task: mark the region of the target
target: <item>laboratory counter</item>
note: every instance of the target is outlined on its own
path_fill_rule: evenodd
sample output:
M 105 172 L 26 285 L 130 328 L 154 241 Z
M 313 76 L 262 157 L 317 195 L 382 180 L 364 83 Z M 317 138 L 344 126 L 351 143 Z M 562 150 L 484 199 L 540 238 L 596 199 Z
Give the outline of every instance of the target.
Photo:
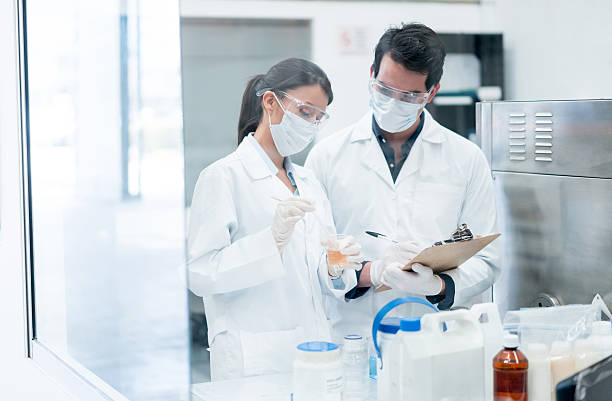
M 193 401 L 290 401 L 293 384 L 293 374 L 288 374 L 270 375 L 250 377 L 234 380 L 198 383 L 192 386 Z M 370 384 L 368 397 L 363 401 L 376 401 L 376 380 L 369 379 Z

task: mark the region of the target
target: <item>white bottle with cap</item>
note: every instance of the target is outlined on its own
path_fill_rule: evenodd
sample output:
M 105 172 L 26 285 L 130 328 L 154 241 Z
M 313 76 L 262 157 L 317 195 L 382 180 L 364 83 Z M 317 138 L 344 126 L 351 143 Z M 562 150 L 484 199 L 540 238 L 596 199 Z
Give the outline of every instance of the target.
M 531 343 L 525 345 L 524 352 L 529 361 L 528 380 L 528 401 L 550 401 L 552 388 L 551 369 L 550 360 L 547 345 L 540 343 Z
M 339 347 L 334 343 L 314 341 L 300 344 L 297 348 L 296 358 L 294 362 L 294 388 L 293 401 L 342 401 L 344 384 L 343 370 Z
M 432 375 L 429 355 L 428 342 L 421 330 L 421 323 L 419 318 L 407 318 L 400 321 L 400 330 L 397 336 L 399 344 L 399 354 L 397 370 L 398 374 L 394 376 L 391 382 L 389 391 L 386 395 L 379 390 L 379 400 L 395 400 L 410 401 L 415 400 L 426 401 L 431 400 L 432 394 Z

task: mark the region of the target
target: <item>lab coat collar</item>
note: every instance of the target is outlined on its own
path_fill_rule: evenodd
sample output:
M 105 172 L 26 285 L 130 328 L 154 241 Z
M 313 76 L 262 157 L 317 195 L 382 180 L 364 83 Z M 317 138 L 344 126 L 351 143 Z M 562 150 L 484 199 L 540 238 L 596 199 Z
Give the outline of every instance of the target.
M 245 138 L 239 145 L 236 151 L 237 155 L 244 166 L 249 176 L 255 180 L 264 178 L 269 176 L 273 176 L 272 171 L 258 152 L 254 145 L 250 141 Z
M 443 133 L 443 128 L 438 122 L 434 120 L 430 113 L 425 108 L 422 113 L 425 113 L 425 123 L 419 136 L 425 141 L 433 143 L 443 143 L 446 139 L 444 131 Z M 351 142 L 375 139 L 375 138 L 372 128 L 372 110 L 369 110 L 356 124 L 351 137 Z
M 248 137 L 241 142 L 236 151 L 236 152 L 250 177 L 254 180 L 262 179 L 268 177 L 276 175 L 277 170 L 274 172 L 259 151 Z M 295 176 L 302 178 L 306 177 L 305 172 L 301 169 L 295 167 L 288 156 L 285 159 L 285 169 L 290 172 Z M 252 140 L 256 140 L 253 137 Z

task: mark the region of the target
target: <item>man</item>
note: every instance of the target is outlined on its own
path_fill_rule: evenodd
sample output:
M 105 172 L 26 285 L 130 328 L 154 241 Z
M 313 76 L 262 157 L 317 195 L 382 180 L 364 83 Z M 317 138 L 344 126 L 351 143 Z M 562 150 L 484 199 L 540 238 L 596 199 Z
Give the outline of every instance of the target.
M 442 42 L 434 31 L 422 24 L 409 24 L 385 31 L 376 47 L 374 61 L 370 69 L 370 110 L 356 123 L 318 143 L 309 154 L 306 165 L 314 171 L 327 192 L 338 232 L 353 235 L 362 246 L 364 255 L 369 258 L 360 273 L 358 286 L 351 291 L 341 303 L 338 316 L 331 316 L 337 336 L 353 333 L 369 333 L 375 312 L 387 302 L 397 297 L 409 295 L 425 297 L 441 309 L 448 309 L 452 306 L 466 306 L 484 299 L 499 273 L 497 244 L 493 243 L 459 267 L 436 276 L 427 266 L 415 265 L 412 272 L 401 271 L 401 267 L 408 262 L 422 249 L 448 237 L 462 223 L 466 223 L 475 236 L 497 232 L 494 192 L 489 166 L 481 150 L 474 144 L 437 123 L 423 107 L 435 97 L 440 88 L 445 52 Z M 384 234 L 401 242 L 393 247 L 388 241 L 364 234 L 366 230 Z M 394 290 L 375 293 L 372 288 L 384 284 Z

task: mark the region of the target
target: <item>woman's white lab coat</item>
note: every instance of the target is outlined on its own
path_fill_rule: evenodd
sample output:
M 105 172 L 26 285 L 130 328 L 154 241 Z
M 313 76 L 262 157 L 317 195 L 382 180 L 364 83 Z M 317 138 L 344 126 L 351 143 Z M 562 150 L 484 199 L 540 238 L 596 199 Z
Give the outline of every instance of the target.
M 208 327 L 208 335 L 211 348 L 211 375 L 213 380 L 218 380 L 291 371 L 296 345 L 303 341 L 330 340 L 330 324 L 325 314 L 326 303 L 330 305 L 331 296 L 343 298 L 344 293 L 356 285 L 354 271 L 347 271 L 343 277 L 345 286 L 343 290 L 335 290 L 327 273 L 327 266 L 321 242 L 321 230 L 315 218 L 309 213 L 296 225 L 293 233 L 281 256 L 271 233 L 271 226 L 278 200 L 291 197 L 292 193 L 272 172 L 252 142 L 247 137 L 233 153 L 204 169 L 197 182 L 191 208 L 188 241 L 189 287 L 195 294 L 203 296 Z M 318 217 L 333 227 L 329 203 L 313 173 L 294 164 L 295 180 L 300 196 L 314 200 Z
M 330 201 L 337 232 L 353 235 L 362 246 L 362 251 L 367 260 L 375 260 L 382 257 L 388 242 L 368 236 L 363 231 L 369 230 L 386 234 L 400 241 L 414 241 L 424 248 L 449 237 L 459 224 L 466 223 L 476 236 L 497 232 L 495 197 L 490 169 L 483 153 L 476 145 L 442 126 L 426 110 L 424 125 L 394 183 L 379 144 L 372 130 L 372 112 L 370 111 L 355 124 L 323 140 L 312 149 L 306 162 L 306 167 L 312 169 L 323 186 Z M 469 306 L 473 298 L 490 288 L 499 273 L 499 244 L 494 242 L 458 268 L 448 271 L 455 284 L 454 305 Z M 408 295 L 395 290 L 376 293 L 371 292 L 349 303 L 339 302 L 338 314 L 333 317 L 338 336 L 348 332 L 361 332 L 366 334 L 370 331 L 374 315 L 385 303 L 397 297 Z M 406 313 L 416 313 L 408 307 Z M 426 309 L 419 309 L 421 315 Z

